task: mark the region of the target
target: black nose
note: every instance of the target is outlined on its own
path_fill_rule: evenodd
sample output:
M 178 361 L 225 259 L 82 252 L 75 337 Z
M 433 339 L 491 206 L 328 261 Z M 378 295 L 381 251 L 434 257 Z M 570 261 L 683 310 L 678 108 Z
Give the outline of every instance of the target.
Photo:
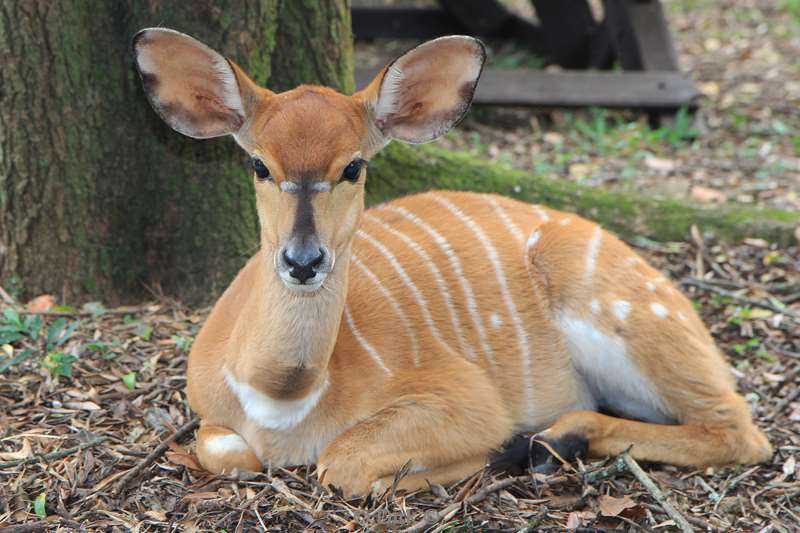
M 283 251 L 283 258 L 287 265 L 291 267 L 290 275 L 301 283 L 305 283 L 309 279 L 314 277 L 316 273 L 314 269 L 320 265 L 324 259 L 325 253 L 322 248 L 312 247 L 299 247 L 294 249 L 288 248 Z

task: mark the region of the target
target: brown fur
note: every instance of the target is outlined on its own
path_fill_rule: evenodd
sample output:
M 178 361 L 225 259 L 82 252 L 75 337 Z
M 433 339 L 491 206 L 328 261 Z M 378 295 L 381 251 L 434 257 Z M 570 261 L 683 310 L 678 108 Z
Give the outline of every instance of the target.
M 214 472 L 316 462 L 321 480 L 354 495 L 389 486 L 395 473 L 410 461 L 411 472 L 399 486 L 411 490 L 459 479 L 482 467 L 488 453 L 520 430 L 546 430 L 549 438 L 572 434 L 587 437 L 592 455 L 616 454 L 632 445 L 634 457 L 687 466 L 767 460 L 772 448 L 752 423 L 746 402 L 736 394 L 728 368 L 689 301 L 618 239 L 603 231 L 591 277 L 587 271 L 596 225 L 581 218 L 495 196 L 445 192 L 409 196 L 372 209 L 364 216 L 364 172 L 357 183 L 337 183 L 343 168 L 356 157 L 370 158 L 395 130 L 419 136 L 446 129 L 466 110 L 471 93 L 453 71 L 475 68 L 476 48 L 466 40 L 420 47 L 401 60 L 408 74 L 426 91 L 404 90 L 396 121 L 374 122 L 384 70 L 363 92 L 349 97 L 321 87 L 302 86 L 279 95 L 259 88 L 233 64 L 246 116 L 244 124 L 232 132 L 245 150 L 266 162 L 275 182 L 255 182 L 262 246 L 220 298 L 194 344 L 188 366 L 188 400 L 204 421 L 198 434 L 198 455 L 203 466 Z M 620 419 L 586 411 L 587 380 L 577 369 L 560 318 L 565 312 L 590 321 L 595 329 L 624 343 L 627 363 L 652 386 L 652 394 L 678 425 L 668 426 Z M 297 198 L 279 189 L 279 184 L 310 172 L 331 183 L 332 191 L 316 194 L 312 202 L 318 237 L 336 256 L 335 264 L 319 292 L 308 294 L 288 290 L 275 273 L 275 254 L 290 236 Z M 285 428 L 266 428 L 249 416 L 226 381 L 225 372 L 271 399 L 300 401 L 321 390 L 319 400 L 303 418 Z M 249 446 L 246 450 L 217 452 L 211 439 L 239 434 Z M 624 320 L 610 310 L 618 299 L 629 303 L 630 313 Z M 153 91 L 176 82 L 163 72 Z M 472 220 L 477 229 L 443 206 L 447 203 Z M 663 318 L 650 310 L 654 302 L 666 309 Z M 525 241 L 536 230 L 537 240 L 529 247 Z M 604 361 L 591 370 L 603 376 Z

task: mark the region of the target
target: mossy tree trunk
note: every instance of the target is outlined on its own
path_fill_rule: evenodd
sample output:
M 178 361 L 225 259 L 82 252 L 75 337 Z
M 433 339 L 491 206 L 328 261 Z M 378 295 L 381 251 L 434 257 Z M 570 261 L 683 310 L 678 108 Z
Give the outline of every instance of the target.
M 0 285 L 17 275 L 29 295 L 49 291 L 70 302 L 90 297 L 113 302 L 141 297 L 145 286 L 157 287 L 186 300 L 200 300 L 221 289 L 257 246 L 257 225 L 249 175 L 244 156 L 231 139 L 192 141 L 168 129 L 154 114 L 144 98 L 132 64 L 129 40 L 140 27 L 169 26 L 197 37 L 239 63 L 259 83 L 280 91 L 301 83 L 318 83 L 352 91 L 352 73 L 349 1 L 215 0 L 144 2 L 136 0 L 83 1 L 11 0 L 0 3 L 0 164 Z

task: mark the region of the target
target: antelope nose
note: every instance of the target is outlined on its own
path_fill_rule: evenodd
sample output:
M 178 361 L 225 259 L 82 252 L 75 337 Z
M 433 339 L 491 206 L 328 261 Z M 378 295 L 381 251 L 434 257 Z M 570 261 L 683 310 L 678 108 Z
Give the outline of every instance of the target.
M 325 252 L 323 248 L 315 246 L 303 246 L 295 248 L 291 247 L 284 249 L 282 256 L 284 261 L 290 268 L 289 275 L 298 280 L 301 284 L 312 278 L 316 275 L 315 268 L 321 265 L 325 257 Z

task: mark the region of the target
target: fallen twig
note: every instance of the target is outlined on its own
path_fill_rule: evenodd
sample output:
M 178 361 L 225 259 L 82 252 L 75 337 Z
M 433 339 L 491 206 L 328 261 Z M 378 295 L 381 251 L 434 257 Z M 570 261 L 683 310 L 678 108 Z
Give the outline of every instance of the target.
M 114 494 L 118 494 L 137 476 L 146 468 L 158 459 L 168 448 L 170 443 L 181 438 L 187 434 L 193 431 L 199 426 L 200 418 L 195 416 L 163 441 L 149 454 L 138 464 L 132 468 L 123 476 L 117 482 L 113 490 Z
M 471 505 L 480 502 L 493 493 L 499 491 L 508 487 L 519 481 L 525 481 L 531 478 L 526 475 L 501 480 L 487 486 L 466 499 L 462 502 L 453 503 L 440 511 L 433 513 L 426 514 L 425 518 L 417 522 L 411 526 L 403 530 L 403 533 L 418 533 L 452 515 L 463 505 Z
M 0 299 L 1 299 L 7 304 L 11 306 L 16 306 L 17 304 L 16 300 L 6 291 L 4 289 L 1 285 L 0 288 Z
M 724 289 L 707 283 L 701 280 L 694 278 L 686 278 L 681 281 L 682 285 L 695 287 L 702 290 L 718 294 L 752 306 L 768 309 L 796 319 L 800 319 L 800 314 L 796 313 L 787 307 L 776 305 L 769 301 L 745 297 L 740 295 L 735 292 Z
M 639 481 L 657 502 L 666 513 L 684 533 L 691 533 L 694 531 L 692 527 L 683 515 L 674 507 L 668 502 L 665 495 L 632 457 L 626 452 L 621 455 L 628 469 Z
M 109 440 L 105 435 L 75 446 L 46 454 L 38 454 L 25 459 L 21 459 L 0 463 L 0 469 L 13 467 L 40 462 L 45 463 L 55 460 L 64 458 L 85 449 L 93 447 L 107 440 Z

